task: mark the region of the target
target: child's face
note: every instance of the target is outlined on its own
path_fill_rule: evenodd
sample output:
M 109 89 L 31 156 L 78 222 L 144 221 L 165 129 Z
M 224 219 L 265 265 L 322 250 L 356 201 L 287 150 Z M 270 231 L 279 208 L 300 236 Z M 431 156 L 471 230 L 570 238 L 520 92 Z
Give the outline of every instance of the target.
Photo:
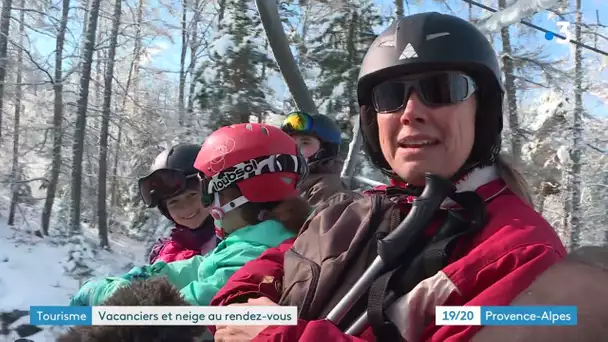
M 308 159 L 318 152 L 320 148 L 321 142 L 316 137 L 305 135 L 293 135 L 292 137 L 299 146 L 305 158 Z
M 191 229 L 195 229 L 201 226 L 201 225 L 208 215 L 209 213 L 208 209 L 203 206 L 201 199 L 201 195 L 199 191 L 195 189 L 189 189 L 177 196 L 171 198 L 166 201 L 167 210 L 175 222 L 180 225 Z
M 222 220 L 221 225 L 226 234 L 230 234 L 238 229 L 248 225 L 242 217 L 241 214 L 240 208 L 236 208 L 226 213 Z M 241 196 L 240 191 L 236 188 L 230 187 L 223 190 L 218 193 L 219 196 L 220 206 L 222 206 L 237 198 Z

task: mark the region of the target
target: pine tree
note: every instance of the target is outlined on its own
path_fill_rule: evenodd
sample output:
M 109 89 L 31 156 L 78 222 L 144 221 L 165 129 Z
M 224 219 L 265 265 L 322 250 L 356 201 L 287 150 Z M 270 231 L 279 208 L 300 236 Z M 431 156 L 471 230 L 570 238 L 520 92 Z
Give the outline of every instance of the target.
M 208 115 L 207 128 L 213 130 L 229 124 L 248 122 L 251 115 L 259 116 L 271 110 L 269 99 L 270 91 L 263 76 L 263 68 L 276 68 L 272 60 L 268 55 L 264 46 L 265 36 L 253 2 L 245 0 L 226 0 L 223 17 L 220 23 L 217 36 L 211 46 L 210 59 L 202 65 L 198 81 L 200 86 L 197 98 L 203 112 Z
M 325 28 L 319 31 L 318 36 L 313 38 L 312 45 L 311 58 L 321 70 L 317 76 L 317 84 L 314 95 L 320 100 L 320 111 L 337 117 L 335 118 L 348 120 L 349 116 L 355 115 L 359 113 L 356 96 L 356 86 L 360 65 L 367 49 L 376 37 L 373 28 L 383 23 L 383 19 L 378 13 L 373 3 L 367 0 L 350 0 L 345 3 L 335 15 L 328 17 L 320 25 Z
M 376 6 L 371 0 L 347 0 L 338 10 L 334 9 L 334 14 L 321 21 L 316 35 L 308 44 L 310 55 L 310 61 L 317 65 L 319 72 L 316 76 L 316 85 L 314 92 L 321 113 L 334 117 L 340 125 L 342 131 L 346 134 L 347 138 L 343 139 L 342 154 L 346 155 L 352 135 L 353 124 L 359 113 L 359 108 L 357 98 L 357 82 L 361 64 L 367 50 L 375 38 L 374 28 L 386 24 L 386 19 L 380 15 Z M 366 167 L 367 161 L 360 160 L 359 167 L 365 169 L 364 176 L 380 180 L 384 178 L 378 173 L 370 172 L 371 168 Z

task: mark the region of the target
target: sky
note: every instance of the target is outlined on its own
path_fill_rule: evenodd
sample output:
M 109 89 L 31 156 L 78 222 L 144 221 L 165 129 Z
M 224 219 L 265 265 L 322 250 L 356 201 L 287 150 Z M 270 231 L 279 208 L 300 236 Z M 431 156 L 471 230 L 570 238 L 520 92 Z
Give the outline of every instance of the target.
M 573 61 L 572 44 L 567 44 L 563 45 L 556 42 L 556 38 L 550 41 L 546 40 L 544 32 L 536 31 L 535 34 L 526 40 L 516 40 L 515 43 L 524 45 L 528 42 L 533 43 L 529 46 L 537 47 L 539 43 L 543 44 L 543 52 L 547 55 L 555 56 L 558 58 L 569 58 Z M 604 0 L 587 0 L 582 3 L 583 22 L 588 23 L 596 23 L 596 10 L 598 10 L 600 23 L 608 25 L 608 1 Z M 549 12 L 543 11 L 538 13 L 528 20 L 539 26 L 557 33 L 561 30 L 557 25 L 558 18 L 549 19 Z M 603 116 L 608 116 L 608 104 L 602 102 L 593 96 L 587 95 L 583 98 L 588 111 L 596 115 Z M 443 13 L 448 13 L 447 8 L 432 1 L 420 1 L 423 5 L 413 6 L 405 9 L 405 15 L 429 11 L 435 11 Z M 454 6 L 450 8 L 458 15 L 464 18 L 468 18 L 468 3 L 462 1 L 460 6 Z M 392 7 L 393 0 L 376 0 L 382 7 L 389 11 Z M 483 9 L 476 9 L 475 15 L 489 15 L 492 13 Z M 608 80 L 608 67 L 601 75 L 601 79 Z M 530 98 L 536 97 L 536 94 L 531 94 Z
M 177 79 L 178 75 L 181 43 L 179 32 L 173 30 L 174 37 L 173 41 L 161 35 L 151 39 L 147 42 L 149 46 L 153 46 L 150 66 L 165 70 L 170 70 L 174 72 L 173 76 Z M 541 43 L 545 54 L 562 58 L 572 58 L 572 44 L 558 44 L 555 39 L 550 41 L 546 40 L 544 32 L 536 31 L 533 35 L 515 42 L 516 44 L 527 45 L 536 47 Z M 585 0 L 583 4 L 583 21 L 587 23 L 596 23 L 596 10 L 599 10 L 599 21 L 608 26 L 608 3 L 603 0 Z M 421 5 L 411 6 L 406 5 L 405 14 L 411 14 L 428 11 L 435 11 L 444 13 L 448 12 L 446 8 L 430 0 L 423 0 Z M 148 11 L 152 8 L 163 21 L 176 27 L 179 27 L 176 16 L 169 14 L 165 6 L 160 5 L 161 0 L 148 1 Z M 561 32 L 556 23 L 559 19 L 548 17 L 549 12 L 544 11 L 536 14 L 533 18 L 535 24 L 555 32 Z M 595 115 L 608 116 L 608 106 L 591 95 L 586 95 L 584 100 L 588 110 Z M 55 41 L 46 37 L 34 37 L 34 44 L 37 50 L 44 55 L 53 53 L 55 46 Z M 280 75 L 274 75 L 269 81 L 276 94 L 283 94 L 284 98 L 289 97 L 286 85 Z M 460 7 L 457 2 L 451 1 L 451 4 L 457 4 L 450 8 L 458 15 L 466 18 L 468 14 L 468 4 L 462 0 Z M 390 15 L 392 11 L 394 0 L 375 0 L 384 14 Z M 72 22 L 70 29 L 79 35 L 82 29 L 81 24 Z M 608 67 L 598 76 L 603 80 L 608 80 Z M 476 15 L 488 15 L 492 13 L 482 9 L 476 9 Z M 532 93 L 519 95 L 525 97 L 536 98 L 538 94 Z M 598 54 L 591 52 L 590 55 L 597 56 Z M 129 52 L 123 50 L 123 54 Z

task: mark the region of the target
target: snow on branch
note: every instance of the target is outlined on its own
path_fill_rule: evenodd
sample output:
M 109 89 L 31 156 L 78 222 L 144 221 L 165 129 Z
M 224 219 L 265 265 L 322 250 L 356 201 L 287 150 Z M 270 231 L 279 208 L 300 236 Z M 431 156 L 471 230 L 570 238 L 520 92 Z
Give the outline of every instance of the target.
M 560 4 L 561 0 L 520 0 L 480 21 L 477 25 L 480 30 L 485 33 L 496 32 L 502 28 L 518 22 L 523 19 L 532 16 L 538 12 L 544 10 L 554 7 Z

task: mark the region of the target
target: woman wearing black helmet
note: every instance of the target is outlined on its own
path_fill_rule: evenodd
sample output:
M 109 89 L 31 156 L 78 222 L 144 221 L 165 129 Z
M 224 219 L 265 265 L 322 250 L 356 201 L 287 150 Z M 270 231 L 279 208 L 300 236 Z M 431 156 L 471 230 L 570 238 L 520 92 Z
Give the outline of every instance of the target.
M 190 144 L 178 144 L 158 155 L 151 168 L 152 172 L 138 181 L 141 198 L 148 207 L 157 207 L 162 214 L 176 224 L 169 238 L 159 238 L 152 248 L 149 259 L 150 264 L 160 260 L 167 262 L 188 259 L 195 255 L 204 255 L 216 246 L 215 230 L 213 220 L 209 215 L 208 209 L 204 207 L 201 201 L 200 186 L 198 172 L 193 165 L 200 149 L 200 145 Z
M 340 178 L 340 172 L 344 163 L 338 157 L 341 141 L 341 132 L 336 122 L 326 115 L 311 115 L 304 112 L 297 111 L 289 114 L 282 123 L 281 129 L 292 137 L 299 145 L 303 154 L 307 159 L 309 170 L 309 174 L 300 187 L 300 192 L 312 207 L 315 207 L 331 198 L 341 200 L 349 193 Z
M 374 41 L 363 60 L 358 86 L 358 98 L 361 108 L 361 125 L 365 149 L 375 165 L 391 178 L 390 186 L 376 189 L 371 196 L 346 204 L 340 203 L 317 212 L 303 228 L 293 245 L 267 252 L 260 260 L 266 267 L 265 275 L 281 276 L 282 291 L 277 293 L 268 288 L 258 293 L 252 304 L 266 304 L 279 299 L 281 305 L 296 305 L 301 319 L 297 327 L 270 327 L 264 328 L 230 327 L 217 332 L 216 337 L 257 336 L 253 341 L 281 340 L 286 341 L 395 341 L 468 341 L 480 330 L 479 326 L 435 324 L 435 306 L 474 306 L 507 305 L 540 274 L 565 256 L 566 251 L 554 230 L 528 203 L 523 181 L 499 157 L 502 123 L 502 99 L 504 94 L 499 64 L 491 44 L 475 26 L 457 17 L 435 13 L 422 13 L 398 19 Z M 458 192 L 474 191 L 483 202 L 475 206 L 476 211 L 485 207 L 486 219 L 479 231 L 455 239 L 424 257 L 420 267 L 410 269 L 420 272 L 396 282 L 375 282 L 373 295 L 365 296 L 340 323 L 340 328 L 324 318 L 338 301 L 360 277 L 376 256 L 377 242 L 373 237 L 391 232 L 410 209 L 412 201 L 424 185 L 426 171 L 450 179 L 455 185 Z M 426 244 L 447 220 L 463 210 L 456 203 L 446 200 L 412 248 Z M 246 274 L 248 283 L 259 281 L 250 271 L 260 267 L 255 260 L 244 267 L 225 285 L 222 295 L 211 303 L 230 304 L 231 296 L 249 287 L 242 285 Z M 341 332 L 366 310 L 371 325 L 355 333 L 358 337 L 347 336 Z M 399 298 L 387 306 L 382 304 L 386 288 L 401 292 Z M 447 254 L 450 259 L 439 261 L 434 256 Z

